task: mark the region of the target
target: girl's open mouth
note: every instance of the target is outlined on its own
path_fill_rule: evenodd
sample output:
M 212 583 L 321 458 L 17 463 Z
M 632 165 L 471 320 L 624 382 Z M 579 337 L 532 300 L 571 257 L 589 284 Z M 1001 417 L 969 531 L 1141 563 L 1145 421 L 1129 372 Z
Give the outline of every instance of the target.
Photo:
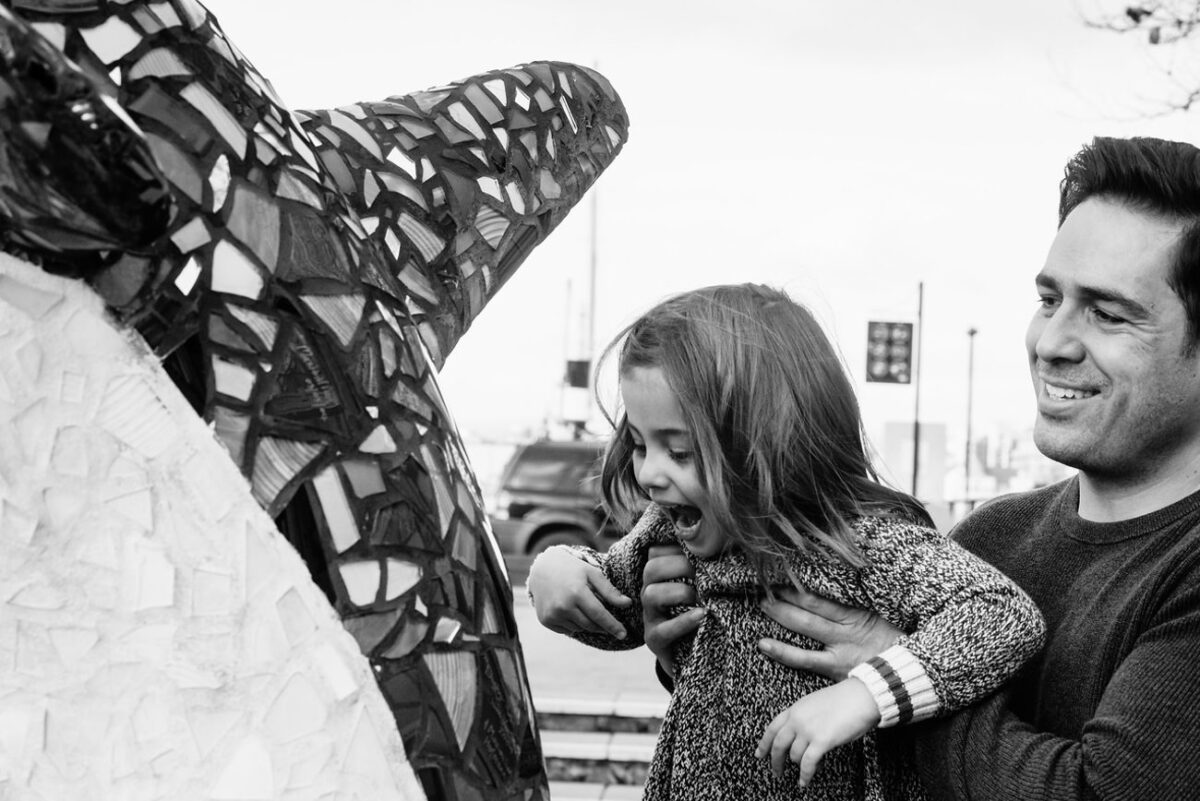
M 670 516 L 678 534 L 687 535 L 693 533 L 698 528 L 703 516 L 701 511 L 696 507 L 689 505 L 668 505 L 663 507 Z

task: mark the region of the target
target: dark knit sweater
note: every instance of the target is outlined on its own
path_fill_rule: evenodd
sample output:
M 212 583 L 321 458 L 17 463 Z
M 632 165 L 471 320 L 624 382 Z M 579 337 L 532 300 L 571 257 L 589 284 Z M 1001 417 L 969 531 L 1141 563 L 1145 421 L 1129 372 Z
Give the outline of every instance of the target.
M 692 560 L 698 598 L 708 613 L 688 648 L 678 655 L 675 689 L 661 730 L 644 793 L 649 801 L 679 800 L 888 799 L 923 798 L 910 764 L 900 762 L 872 735 L 828 753 L 807 792 L 798 789 L 796 766 L 789 762 L 782 780 L 772 776 L 767 760 L 754 758 L 755 747 L 769 722 L 806 693 L 829 684 L 827 679 L 781 666 L 757 650 L 758 640 L 769 637 L 809 647 L 819 646 L 782 628 L 761 611 L 762 590 L 750 565 L 735 552 L 713 560 Z M 971 703 L 996 688 L 1039 648 L 1043 627 L 1035 606 L 1013 583 L 933 530 L 886 518 L 866 517 L 855 522 L 869 566 L 861 569 L 797 554 L 790 563 L 802 583 L 816 593 L 850 605 L 874 609 L 910 635 L 901 639 L 931 682 L 934 708 L 953 709 Z M 641 578 L 650 544 L 676 541 L 670 519 L 652 504 L 633 531 L 604 554 L 590 553 L 614 585 L 636 602 L 627 610 L 612 610 L 630 632 L 626 640 L 591 634 L 578 635 L 579 640 L 608 649 L 637 647 L 642 641 Z M 778 583 L 788 582 L 781 566 Z
M 1170 801 L 1200 798 L 1200 558 L 1200 492 L 1147 516 L 1117 523 L 1091 523 L 1078 517 L 1078 482 L 1074 479 L 1050 488 L 996 500 L 966 518 L 954 533 L 958 541 L 1007 573 L 1035 599 L 1047 619 L 1047 646 L 998 697 L 936 724 L 919 739 L 919 762 L 928 790 L 935 798 L 979 801 L 1103 799 L 1107 801 Z

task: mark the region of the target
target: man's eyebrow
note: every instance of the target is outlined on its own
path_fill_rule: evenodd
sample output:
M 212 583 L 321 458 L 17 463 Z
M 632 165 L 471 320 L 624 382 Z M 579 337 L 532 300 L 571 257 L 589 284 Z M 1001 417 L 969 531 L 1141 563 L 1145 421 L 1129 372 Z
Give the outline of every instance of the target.
M 1125 314 L 1134 317 L 1150 317 L 1150 311 L 1145 305 L 1123 293 L 1119 291 L 1099 286 L 1079 286 L 1077 290 L 1078 294 L 1087 301 L 1099 301 L 1109 303 L 1120 307 Z M 1035 277 L 1035 284 L 1040 288 L 1044 288 L 1061 294 L 1061 288 L 1059 282 L 1051 276 L 1040 273 Z

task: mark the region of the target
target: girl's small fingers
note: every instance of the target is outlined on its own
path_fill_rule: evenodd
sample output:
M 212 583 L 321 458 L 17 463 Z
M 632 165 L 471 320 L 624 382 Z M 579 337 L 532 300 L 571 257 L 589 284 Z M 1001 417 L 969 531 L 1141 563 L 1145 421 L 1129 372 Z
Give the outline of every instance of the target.
M 783 722 L 783 715 L 777 715 L 766 728 L 756 748 L 755 753 L 755 758 L 763 758 L 767 756 L 770 751 L 773 742 L 778 731 L 781 727 Z
M 799 782 L 801 787 L 807 786 L 814 776 L 824 755 L 824 751 L 815 746 L 810 743 L 799 757 L 793 755 L 793 761 L 798 761 L 800 773 Z
M 770 750 L 771 769 L 776 777 L 782 777 L 786 761 L 790 751 L 799 740 L 791 729 L 785 729 L 776 735 Z
M 557 617 L 552 625 L 546 625 L 550 630 L 570 636 L 582 632 L 599 633 L 594 624 L 578 609 L 573 609 Z
M 589 577 L 589 583 L 594 593 L 605 602 L 620 607 L 627 607 L 632 603 L 632 599 L 622 593 L 601 573 Z
M 580 628 L 585 631 L 595 633 L 606 633 L 619 639 L 625 639 L 626 631 L 623 625 L 594 597 L 581 600 L 577 622 Z

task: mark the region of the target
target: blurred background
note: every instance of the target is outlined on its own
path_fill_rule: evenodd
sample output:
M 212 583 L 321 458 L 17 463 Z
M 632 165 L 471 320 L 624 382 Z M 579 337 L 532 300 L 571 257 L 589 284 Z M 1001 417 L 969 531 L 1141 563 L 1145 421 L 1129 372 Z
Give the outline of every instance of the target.
M 438 3 L 207 0 L 224 28 L 293 109 L 322 108 L 416 91 L 486 70 L 538 59 L 565 60 L 596 67 L 624 98 L 631 119 L 630 142 L 587 199 L 531 257 L 485 311 L 448 361 L 441 379 L 487 497 L 495 496 L 503 467 L 518 444 L 537 438 L 603 435 L 605 425 L 584 390 L 566 385 L 569 362 L 587 374 L 598 352 L 619 328 L 665 295 L 706 284 L 753 280 L 780 286 L 811 307 L 838 344 L 856 386 L 881 469 L 897 486 L 912 490 L 914 461 L 918 464 L 917 492 L 946 526 L 979 499 L 1047 483 L 1067 473 L 1038 455 L 1029 439 L 1033 410 L 1022 333 L 1038 301 L 1032 284 L 1056 229 L 1057 187 L 1066 160 L 1096 134 L 1194 139 L 1194 119 L 1179 110 L 1190 90 L 1191 41 L 1167 45 L 1170 29 L 1151 34 L 1139 10 L 1123 3 L 1028 0 L 993 2 L 860 0 L 854 3 L 687 0 L 592 3 L 534 0 Z M 868 328 L 871 321 L 914 323 L 908 383 L 868 382 Z M 1125 35 L 1094 25 L 1144 23 Z M 914 421 L 920 418 L 919 457 L 913 460 Z

